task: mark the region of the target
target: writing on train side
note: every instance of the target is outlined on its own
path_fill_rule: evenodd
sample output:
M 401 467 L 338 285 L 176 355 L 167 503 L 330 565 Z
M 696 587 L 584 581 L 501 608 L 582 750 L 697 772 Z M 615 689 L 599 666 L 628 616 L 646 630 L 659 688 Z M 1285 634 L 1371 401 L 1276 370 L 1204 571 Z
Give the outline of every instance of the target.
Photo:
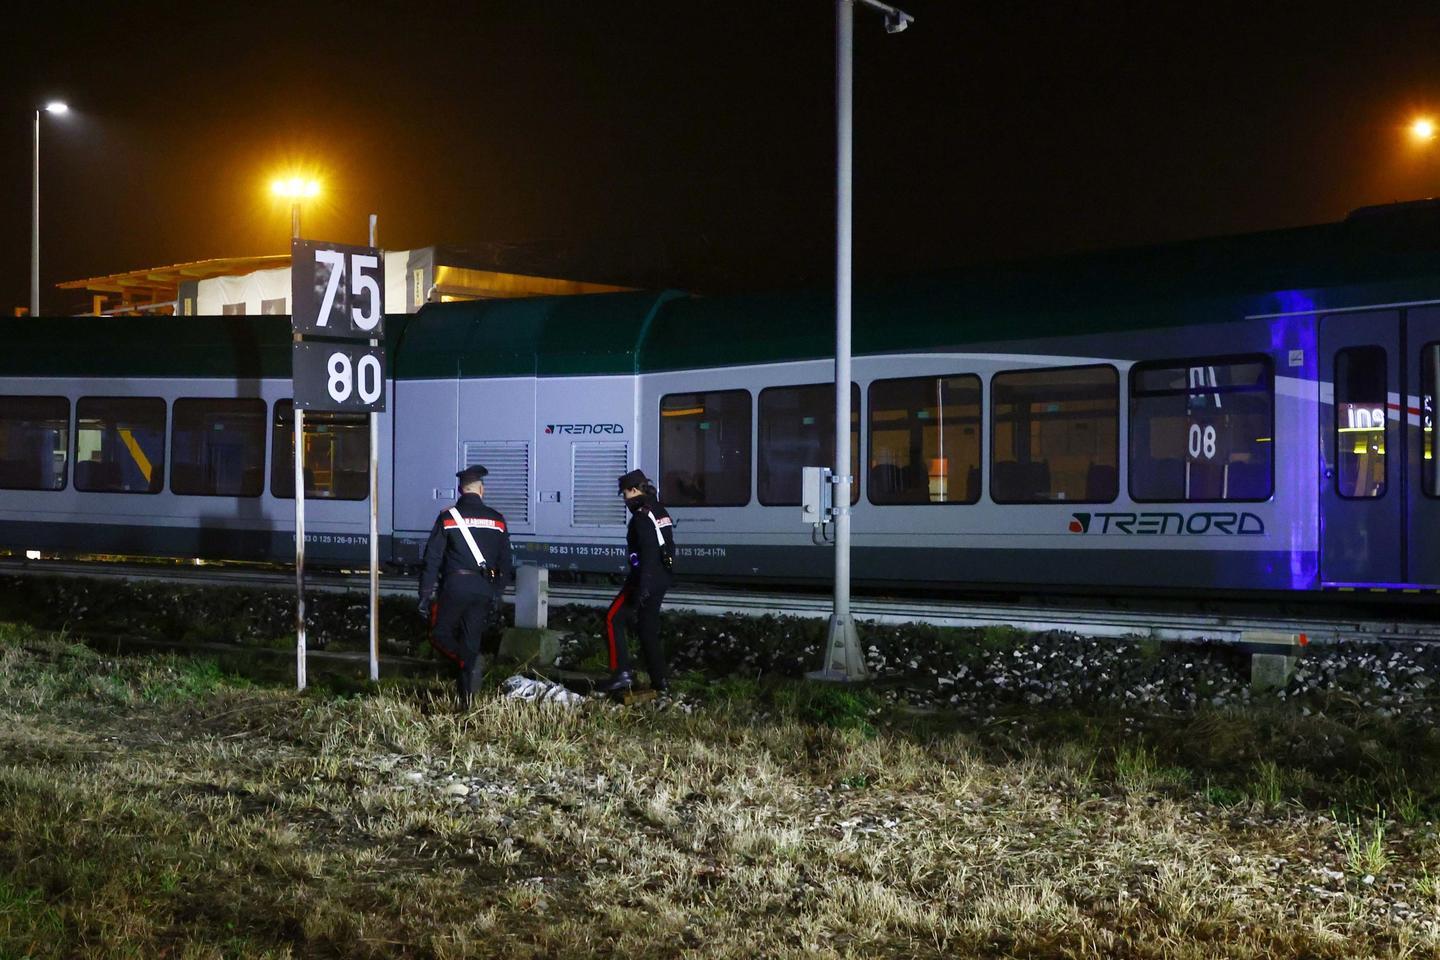
M 557 424 L 547 424 L 544 430 L 545 434 L 624 434 L 623 424 L 615 423 L 559 423 Z
M 1069 532 L 1083 534 L 1261 536 L 1265 533 L 1264 521 L 1254 513 L 1230 511 L 1205 511 L 1189 514 L 1155 511 L 1151 512 L 1114 512 L 1074 513 L 1069 524 Z

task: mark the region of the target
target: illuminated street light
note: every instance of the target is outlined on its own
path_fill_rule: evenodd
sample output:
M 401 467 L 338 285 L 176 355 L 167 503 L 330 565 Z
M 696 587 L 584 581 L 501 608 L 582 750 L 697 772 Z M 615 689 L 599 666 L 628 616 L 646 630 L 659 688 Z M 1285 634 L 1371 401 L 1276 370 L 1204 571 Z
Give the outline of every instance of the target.
M 1427 117 L 1421 117 L 1414 120 L 1409 128 L 1411 136 L 1415 139 L 1421 141 L 1428 141 L 1434 139 L 1436 135 L 1436 126 L 1434 121 Z
M 68 113 L 68 105 L 62 101 L 51 101 L 35 112 L 33 148 L 32 209 L 32 250 L 30 316 L 39 316 L 40 285 L 39 272 L 39 153 L 40 118 L 42 112 L 58 116 Z
M 296 176 L 277 178 L 271 182 L 272 194 L 292 201 L 292 239 L 300 239 L 300 222 L 302 200 L 316 198 L 320 192 L 320 183 L 316 180 Z

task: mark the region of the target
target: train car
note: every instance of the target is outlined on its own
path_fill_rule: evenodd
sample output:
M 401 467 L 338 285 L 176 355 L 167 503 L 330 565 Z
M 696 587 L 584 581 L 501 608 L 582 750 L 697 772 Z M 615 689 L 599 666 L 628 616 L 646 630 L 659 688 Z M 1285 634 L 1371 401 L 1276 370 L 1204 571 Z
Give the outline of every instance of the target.
M 0 544 L 9 549 L 73 554 L 276 561 L 294 557 L 294 461 L 290 326 L 285 316 L 220 317 L 70 318 L 16 319 L 6 330 L 7 351 L 0 358 Z M 368 556 L 369 424 L 365 414 L 306 417 L 307 544 L 317 564 L 363 563 Z M 381 415 L 380 444 L 381 481 L 387 485 L 392 457 L 387 415 Z M 388 497 L 382 497 L 381 524 L 389 525 Z
M 1194 591 L 1428 590 L 1440 587 L 1440 551 L 1426 534 L 1440 514 L 1440 483 L 1433 464 L 1433 394 L 1440 357 L 1440 208 L 1425 204 L 1359 211 L 1340 223 L 899 281 L 857 291 L 852 432 L 854 575 L 861 584 L 948 587 L 983 585 Z M 655 478 L 677 524 L 681 576 L 796 581 L 827 579 L 832 561 L 799 511 L 801 468 L 833 459 L 833 298 L 816 293 L 702 299 L 670 292 L 437 305 L 387 323 L 391 408 L 380 418 L 382 554 L 396 565 L 414 565 L 433 517 L 454 496 L 454 471 L 477 461 L 491 469 L 486 496 L 507 515 L 520 560 L 588 574 L 622 570 L 625 514 L 613 478 L 637 465 Z M 0 364 L 0 545 L 30 549 L 286 560 L 294 532 L 286 487 L 289 339 L 284 317 L 14 321 L 14 350 Z M 319 417 L 305 440 L 319 506 L 306 512 L 312 557 L 333 563 L 362 562 L 366 516 L 362 423 Z

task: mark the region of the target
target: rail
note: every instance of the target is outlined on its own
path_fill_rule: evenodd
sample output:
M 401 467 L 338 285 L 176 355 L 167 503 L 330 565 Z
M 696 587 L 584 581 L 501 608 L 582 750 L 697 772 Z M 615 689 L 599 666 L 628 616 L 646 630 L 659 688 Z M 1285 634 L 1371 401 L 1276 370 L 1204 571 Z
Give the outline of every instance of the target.
M 1243 614 L 1181 613 L 1151 609 L 1103 610 L 1076 605 L 990 604 L 959 600 L 932 600 L 912 598 L 858 598 L 851 602 L 856 619 L 885 624 L 920 623 L 948 627 L 1008 626 L 1027 631 L 1061 630 L 1093 637 L 1137 637 L 1171 641 L 1244 641 L 1245 636 L 1263 632 L 1305 634 L 1310 643 L 1322 645 L 1341 641 L 1440 642 L 1440 623 L 1324 615 L 1272 617 Z M 92 562 L 0 560 L 0 575 L 69 576 L 243 588 L 288 588 L 294 581 L 288 571 L 210 565 L 106 564 Z M 708 587 L 671 590 L 666 597 L 666 609 L 713 615 L 829 617 L 831 600 L 828 596 Z M 554 583 L 549 588 L 550 604 L 604 607 L 614 598 L 613 588 Z M 367 573 L 348 574 L 318 573 L 307 579 L 307 590 L 334 592 L 366 592 L 369 588 Z M 416 588 L 414 577 L 382 576 L 381 595 L 413 595 Z M 513 588 L 506 591 L 505 600 L 513 603 Z

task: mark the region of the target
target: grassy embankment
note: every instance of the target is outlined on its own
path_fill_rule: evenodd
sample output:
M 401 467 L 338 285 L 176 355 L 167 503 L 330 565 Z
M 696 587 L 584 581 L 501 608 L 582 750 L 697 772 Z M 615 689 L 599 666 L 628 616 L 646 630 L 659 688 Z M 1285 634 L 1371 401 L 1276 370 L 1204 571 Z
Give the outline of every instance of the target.
M 1395 719 L 1308 717 L 1287 706 L 1200 710 L 1166 718 L 1016 706 L 986 719 L 895 711 L 870 692 L 694 677 L 681 706 L 546 708 L 494 698 L 457 717 L 439 681 L 399 681 L 357 696 L 316 689 L 305 695 L 223 674 L 210 660 L 112 657 L 31 627 L 0 626 L 0 957 L 571 956 L 754 956 L 1397 957 L 1440 951 L 1440 839 L 1433 825 L 1436 732 Z

